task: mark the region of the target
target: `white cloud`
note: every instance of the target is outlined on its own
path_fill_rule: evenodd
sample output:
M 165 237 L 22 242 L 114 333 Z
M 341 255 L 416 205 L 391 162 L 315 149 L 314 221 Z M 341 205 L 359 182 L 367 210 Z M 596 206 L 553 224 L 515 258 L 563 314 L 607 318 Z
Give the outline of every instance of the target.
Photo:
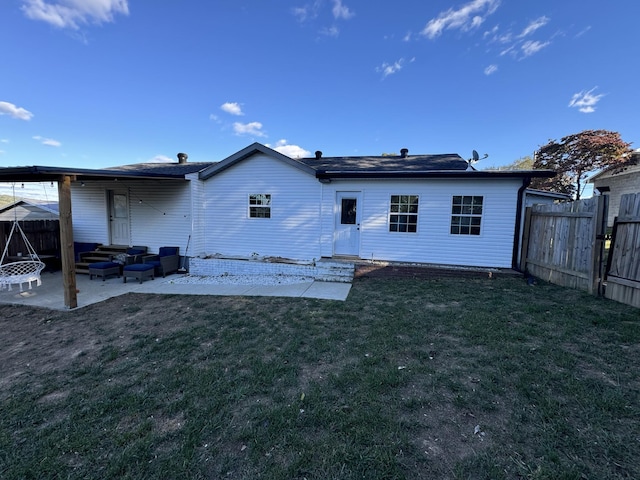
M 223 111 L 232 115 L 241 116 L 245 114 L 242 111 L 241 107 L 238 103 L 234 102 L 227 102 L 223 104 L 222 104 L 220 108 Z
M 320 34 L 331 37 L 338 37 L 339 35 L 339 29 L 335 25 L 333 26 L 324 28 L 320 30 Z
M 534 54 L 538 52 L 552 43 L 548 41 L 547 42 L 531 41 L 525 41 L 521 47 L 521 51 L 523 55 L 521 58 L 525 58 Z
M 150 163 L 175 163 L 178 161 L 165 155 L 159 154 L 157 155 L 156 155 L 147 162 Z
M 376 71 L 382 74 L 383 79 L 400 71 L 404 66 L 406 62 L 404 58 L 402 58 L 393 63 L 389 63 L 385 62 L 380 66 L 376 68 Z M 410 60 L 410 64 L 415 61 L 415 57 Z
M 484 74 L 488 76 L 494 73 L 498 70 L 498 66 L 494 64 L 493 64 L 491 65 L 490 65 L 484 69 Z
M 582 91 L 578 93 L 574 94 L 569 104 L 569 107 L 574 108 L 578 108 L 579 111 L 583 113 L 592 113 L 595 111 L 595 107 L 604 95 L 605 94 L 600 94 L 594 95 L 593 92 L 598 88 L 595 87 L 588 91 Z
M 273 146 L 267 144 L 266 146 L 276 151 L 292 158 L 301 158 L 310 156 L 311 152 L 308 151 L 301 147 L 297 145 L 289 145 L 286 139 L 281 139 Z
M 341 0 L 334 0 L 334 5 L 332 11 L 333 15 L 335 19 L 340 19 L 347 20 L 351 18 L 355 15 L 347 6 L 343 5 Z
M 518 37 L 523 38 L 532 34 L 540 28 L 544 27 L 548 23 L 550 19 L 546 16 L 542 16 L 535 20 L 530 23 L 521 33 Z
M 233 125 L 233 128 L 236 135 L 247 135 L 261 137 L 266 137 L 266 134 L 262 131 L 263 125 L 259 122 L 252 122 L 244 124 L 236 121 Z
M 300 22 L 304 22 L 308 20 L 316 18 L 322 2 L 322 0 L 316 0 L 301 7 L 296 7 L 291 10 L 293 14 Z
M 25 109 L 8 102 L 0 101 L 0 115 L 8 115 L 16 119 L 28 121 L 34 116 L 32 113 Z
M 43 21 L 59 28 L 69 28 L 77 31 L 81 25 L 93 23 L 113 22 L 115 14 L 129 15 L 128 0 L 57 0 L 49 3 L 45 0 L 22 0 L 22 10 L 27 17 L 33 20 Z
M 0 139 L 0 143 L 5 143 L 5 144 L 9 143 L 9 140 L 7 139 Z
M 444 30 L 459 29 L 466 31 L 476 28 L 484 22 L 485 18 L 495 12 L 500 3 L 500 0 L 473 0 L 456 10 L 452 8 L 439 14 L 439 16 L 430 20 L 421 33 L 430 39 L 433 39 L 441 35 Z
M 62 145 L 59 141 L 52 139 L 39 136 L 33 136 L 32 138 L 37 141 L 44 145 L 55 147 L 59 147 Z

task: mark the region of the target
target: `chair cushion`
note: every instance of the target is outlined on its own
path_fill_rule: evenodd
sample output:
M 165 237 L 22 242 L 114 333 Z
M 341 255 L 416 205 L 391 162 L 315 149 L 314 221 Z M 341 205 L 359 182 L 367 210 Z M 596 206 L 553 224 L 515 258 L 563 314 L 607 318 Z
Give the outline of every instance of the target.
M 124 271 L 147 271 L 152 269 L 155 267 L 151 264 L 147 263 L 143 263 L 139 264 L 134 264 L 128 265 L 124 267 Z
M 141 249 L 131 248 L 126 251 L 127 256 L 128 255 L 138 255 L 146 253 L 145 251 Z
M 162 247 L 160 248 L 159 249 L 159 256 L 163 256 L 176 255 L 178 254 L 178 247 Z
M 96 262 L 98 263 L 93 263 L 89 265 L 90 270 L 91 269 L 99 269 L 99 270 L 112 268 L 121 266 L 120 265 L 120 264 L 113 262 Z
M 154 266 L 155 267 L 159 267 L 161 264 L 162 263 L 158 260 L 147 260 L 146 259 L 145 264 Z

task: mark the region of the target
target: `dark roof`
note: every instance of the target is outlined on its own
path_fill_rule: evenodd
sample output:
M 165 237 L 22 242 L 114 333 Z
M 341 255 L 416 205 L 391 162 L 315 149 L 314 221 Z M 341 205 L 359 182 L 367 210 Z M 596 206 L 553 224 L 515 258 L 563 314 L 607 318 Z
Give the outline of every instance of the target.
M 530 171 L 479 171 L 468 169 L 469 164 L 457 154 L 447 154 L 391 156 L 317 157 L 293 159 L 257 142 L 200 172 L 199 179 L 205 180 L 258 153 L 264 154 L 313 175 L 321 181 L 328 181 L 339 178 L 423 178 L 427 177 L 440 178 L 462 177 L 467 178 L 517 178 L 550 177 L 555 173 L 546 170 Z
M 196 173 L 207 168 L 217 162 L 189 162 L 185 163 L 143 163 L 110 167 L 106 170 L 112 171 L 129 172 L 141 175 L 152 175 L 175 176 L 183 177 L 188 174 Z
M 385 172 L 389 173 L 402 171 L 406 172 L 447 171 L 454 170 L 465 171 L 469 164 L 457 154 L 436 154 L 430 155 L 384 156 L 331 157 L 303 158 L 298 160 L 319 172 Z
M 167 179 L 184 179 L 186 174 L 198 172 L 214 164 L 216 162 L 188 162 L 183 164 L 177 163 L 145 163 L 112 167 L 105 169 L 91 169 L 39 166 L 7 167 L 0 168 L 0 181 L 56 181 L 63 176 L 73 176 L 84 180 L 110 178 L 144 178 Z

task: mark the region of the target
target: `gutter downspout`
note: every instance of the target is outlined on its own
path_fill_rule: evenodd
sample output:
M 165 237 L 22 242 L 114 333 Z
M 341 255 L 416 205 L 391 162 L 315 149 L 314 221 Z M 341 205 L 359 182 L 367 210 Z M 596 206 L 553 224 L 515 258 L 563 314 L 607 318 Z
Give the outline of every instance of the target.
M 524 200 L 525 191 L 529 186 L 531 182 L 531 177 L 524 177 L 522 186 L 518 190 L 517 198 L 516 213 L 515 224 L 514 241 L 512 257 L 512 268 L 517 271 L 520 271 L 519 266 L 518 257 L 521 246 L 522 226 L 522 220 Z

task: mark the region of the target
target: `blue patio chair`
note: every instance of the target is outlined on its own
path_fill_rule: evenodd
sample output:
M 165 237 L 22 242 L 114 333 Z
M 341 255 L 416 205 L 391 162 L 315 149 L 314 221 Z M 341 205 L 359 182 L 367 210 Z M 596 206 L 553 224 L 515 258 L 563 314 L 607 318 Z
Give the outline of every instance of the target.
M 178 253 L 179 251 L 179 247 L 160 247 L 158 255 L 147 255 L 143 257 L 143 263 L 148 264 L 152 264 L 154 267 L 155 275 L 164 277 L 168 274 L 178 272 L 180 257 Z

